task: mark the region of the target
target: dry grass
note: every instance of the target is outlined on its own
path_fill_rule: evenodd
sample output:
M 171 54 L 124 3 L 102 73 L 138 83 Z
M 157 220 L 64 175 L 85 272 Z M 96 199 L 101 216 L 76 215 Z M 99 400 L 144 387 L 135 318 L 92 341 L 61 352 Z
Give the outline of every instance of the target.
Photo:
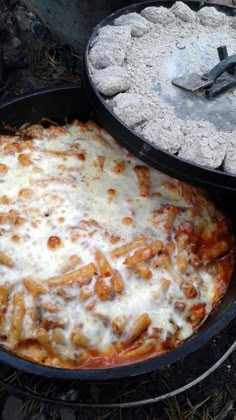
M 164 402 L 165 407 L 165 411 L 166 417 L 160 420 L 168 419 L 169 420 L 236 420 L 236 417 L 234 407 L 234 401 L 232 400 L 228 401 L 227 395 L 228 394 L 224 391 L 215 396 L 210 396 L 201 402 L 194 404 L 189 399 L 185 399 L 182 397 L 175 397 Z
M 124 410 L 94 409 L 82 409 L 76 410 L 79 419 L 110 420 L 123 420 L 134 418 L 138 420 L 236 420 L 236 416 L 234 408 L 234 400 L 229 401 L 227 392 L 223 391 L 217 395 L 210 396 L 197 403 L 192 403 L 191 400 L 183 395 L 169 399 L 159 404 L 154 405 L 149 408 L 140 407 L 133 409 Z M 45 404 L 35 400 L 28 399 L 22 402 L 22 407 L 19 413 L 26 420 L 31 420 L 37 414 L 41 414 L 43 418 L 47 418 L 61 420 L 59 411 L 59 407 L 54 407 L 53 405 Z M 8 378 L 10 383 L 21 380 L 15 374 Z M 3 387 L 0 391 L 0 400 L 2 394 L 6 391 Z
M 57 52 L 56 47 L 47 45 L 42 43 L 35 43 L 34 45 L 29 47 L 26 53 L 28 57 L 32 71 L 34 77 L 42 80 L 53 81 L 59 81 L 75 83 L 80 83 L 80 74 L 79 69 L 68 69 L 66 65 L 57 57 Z M 66 51 L 67 54 L 71 56 L 80 60 L 79 56 L 72 52 Z

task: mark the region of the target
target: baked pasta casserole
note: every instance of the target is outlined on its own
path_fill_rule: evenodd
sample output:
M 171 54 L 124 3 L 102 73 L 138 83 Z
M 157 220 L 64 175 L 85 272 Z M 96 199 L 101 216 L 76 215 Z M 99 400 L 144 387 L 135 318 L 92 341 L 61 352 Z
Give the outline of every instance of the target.
M 173 179 L 147 166 L 123 149 L 102 129 L 92 122 L 82 123 L 76 121 L 63 127 L 51 125 L 47 129 L 40 125 L 26 126 L 13 135 L 0 137 L 0 346 L 34 362 L 51 366 L 82 369 L 109 367 L 125 364 L 155 356 L 176 347 L 193 334 L 208 316 L 227 289 L 233 269 L 233 241 L 226 218 L 201 190 Z

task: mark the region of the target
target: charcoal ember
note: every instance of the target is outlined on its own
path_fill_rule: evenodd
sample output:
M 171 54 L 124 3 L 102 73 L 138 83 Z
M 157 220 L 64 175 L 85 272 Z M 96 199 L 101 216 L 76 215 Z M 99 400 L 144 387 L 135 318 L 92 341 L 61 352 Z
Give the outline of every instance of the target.
M 140 94 L 130 93 L 119 93 L 113 100 L 113 110 L 120 119 L 124 121 L 124 123 L 133 128 L 153 118 L 154 111 L 150 105 L 150 102 L 148 98 Z
M 105 68 L 109 66 L 114 65 L 122 66 L 125 59 L 128 47 L 131 42 L 131 28 L 128 26 L 113 26 L 109 25 L 104 27 L 103 27 L 98 30 L 98 35 L 93 42 L 92 47 L 90 51 L 89 58 L 91 63 L 96 69 L 100 69 Z
M 157 23 L 165 26 L 170 24 L 174 22 L 175 18 L 173 14 L 169 10 L 169 9 L 162 6 L 158 7 L 148 7 L 143 10 L 140 14 L 144 17 L 149 21 L 155 24 Z
M 156 119 L 148 121 L 141 130 L 143 137 L 152 143 L 158 145 L 161 149 L 166 150 L 173 154 L 178 152 L 184 140 L 183 136 L 180 129 L 175 128 L 174 133 L 172 130 L 171 121 L 163 124 L 161 118 L 156 118 Z
M 106 96 L 113 96 L 120 92 L 124 92 L 128 89 L 130 85 L 127 72 L 123 67 L 115 66 L 110 66 L 104 69 L 96 71 L 94 75 L 94 82 L 99 92 Z
M 225 23 L 226 19 L 225 14 L 221 12 L 218 12 L 215 8 L 209 7 L 203 7 L 197 14 L 201 24 L 205 26 L 208 26 L 213 28 L 216 27 L 220 27 Z
M 180 1 L 176 1 L 170 10 L 174 15 L 180 19 L 185 22 L 194 22 L 195 20 L 195 14 L 191 9 L 191 8 L 187 6 L 187 5 Z
M 124 26 L 128 25 L 131 29 L 131 35 L 135 37 L 136 36 L 137 37 L 141 36 L 147 32 L 150 28 L 150 25 L 148 21 L 144 17 L 137 13 L 128 13 L 130 14 L 122 15 L 114 20 L 114 25 L 119 26 Z

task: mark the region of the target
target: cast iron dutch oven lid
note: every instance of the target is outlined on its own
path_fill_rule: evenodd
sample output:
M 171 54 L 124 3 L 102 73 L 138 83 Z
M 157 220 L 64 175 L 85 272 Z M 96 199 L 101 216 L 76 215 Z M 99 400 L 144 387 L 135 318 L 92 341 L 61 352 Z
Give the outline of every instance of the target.
M 104 96 L 100 94 L 93 81 L 89 69 L 89 54 L 99 30 L 101 28 L 108 25 L 113 25 L 114 20 L 120 16 L 134 12 L 140 12 L 145 8 L 151 6 L 163 6 L 169 8 L 175 3 L 172 1 L 151 1 L 140 3 L 121 9 L 104 19 L 93 31 L 87 46 L 84 59 L 83 70 L 84 85 L 91 105 L 97 119 L 118 142 L 124 147 L 147 164 L 168 174 L 169 175 L 190 183 L 202 186 L 215 188 L 227 191 L 236 191 L 236 175 L 226 172 L 223 165 L 215 169 L 211 169 L 192 162 L 162 149 L 147 140 L 123 122 L 113 111 L 109 103 Z M 191 118 L 191 112 L 189 114 L 185 103 L 192 101 L 192 108 L 199 116 L 203 123 L 208 122 L 218 130 L 222 131 L 226 138 L 229 133 L 235 130 L 236 115 L 225 92 L 209 100 L 205 97 L 199 95 L 182 89 L 178 87 L 174 87 L 176 90 L 176 96 L 174 106 L 175 112 L 179 114 L 181 119 Z M 236 8 L 226 6 L 206 5 L 210 7 L 216 7 L 217 10 L 236 19 Z M 191 1 L 184 2 L 193 10 L 197 12 L 206 4 L 201 2 Z M 221 48 L 218 52 L 219 60 L 216 48 L 216 56 L 218 61 L 227 58 L 227 50 Z M 233 72 L 229 72 L 226 77 L 236 84 L 236 77 L 232 76 Z M 225 54 L 220 59 L 220 53 Z M 236 62 L 236 55 L 232 58 Z M 236 153 L 236 143 L 235 145 L 235 155 Z M 236 46 L 234 53 L 236 54 Z M 172 86 L 172 79 L 170 83 Z M 220 81 L 224 80 L 219 78 Z

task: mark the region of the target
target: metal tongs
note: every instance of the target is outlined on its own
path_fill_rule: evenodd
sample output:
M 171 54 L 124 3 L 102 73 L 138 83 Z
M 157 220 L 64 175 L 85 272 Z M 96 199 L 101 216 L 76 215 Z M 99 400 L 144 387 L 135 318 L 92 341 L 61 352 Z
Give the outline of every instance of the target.
M 172 82 L 174 85 L 186 90 L 193 92 L 202 90 L 207 98 L 212 98 L 235 86 L 236 86 L 236 54 L 229 56 L 227 50 L 226 46 L 222 46 L 217 48 L 218 54 L 220 61 L 216 66 L 212 68 L 209 72 L 202 75 L 195 73 L 175 79 Z

